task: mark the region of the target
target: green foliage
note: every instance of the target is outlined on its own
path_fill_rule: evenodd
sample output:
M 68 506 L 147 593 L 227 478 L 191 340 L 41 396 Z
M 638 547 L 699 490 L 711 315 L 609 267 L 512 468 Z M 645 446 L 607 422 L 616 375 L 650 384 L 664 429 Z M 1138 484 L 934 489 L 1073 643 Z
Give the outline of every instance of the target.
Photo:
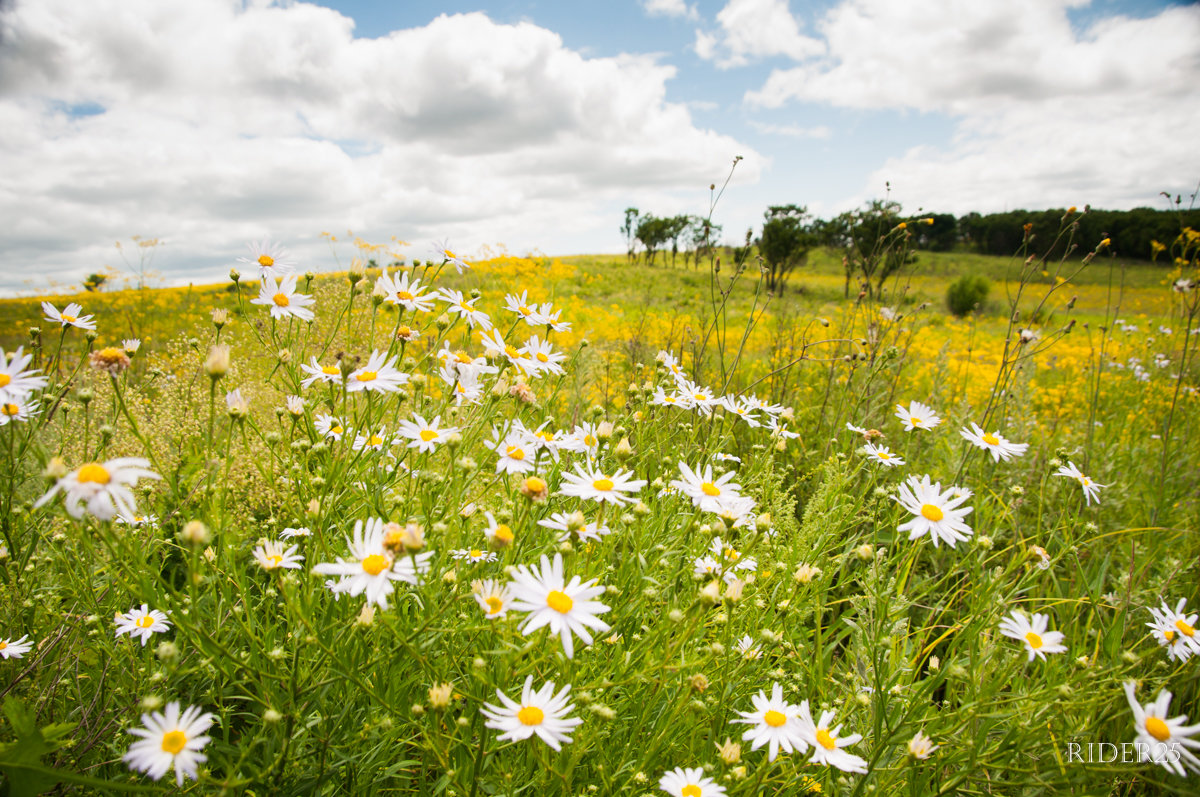
M 812 219 L 806 208 L 791 204 L 783 206 L 772 206 L 765 212 L 762 232 L 757 245 L 766 267 L 766 286 L 768 291 L 780 293 L 788 275 L 807 258 L 808 253 L 818 240 L 812 229 Z
M 980 309 L 986 300 L 990 290 L 990 282 L 981 275 L 967 274 L 956 280 L 948 287 L 946 295 L 947 308 L 956 316 L 965 316 Z

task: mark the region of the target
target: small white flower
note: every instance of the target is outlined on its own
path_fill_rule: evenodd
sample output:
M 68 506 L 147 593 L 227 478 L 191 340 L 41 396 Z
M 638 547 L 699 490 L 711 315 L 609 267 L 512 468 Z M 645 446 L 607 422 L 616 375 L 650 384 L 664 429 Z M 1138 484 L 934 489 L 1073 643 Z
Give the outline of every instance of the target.
M 809 745 L 802 734 L 798 719 L 801 709 L 807 710 L 807 701 L 797 706 L 784 701 L 780 684 L 774 682 L 770 699 L 761 689 L 752 699 L 753 710 L 748 712 L 738 711 L 742 719 L 733 719 L 733 723 L 747 724 L 753 726 L 742 735 L 742 740 L 752 742 L 751 750 L 756 750 L 764 745 L 768 745 L 768 760 L 773 762 L 781 749 L 786 753 L 797 751 L 803 753 Z
M 275 540 L 267 540 L 254 549 L 253 555 L 258 564 L 265 570 L 286 569 L 300 569 L 304 557 L 298 554 L 298 546 L 290 546 L 285 549 L 282 542 Z
M 134 637 L 140 637 L 143 648 L 151 636 L 156 633 L 160 633 L 168 631 L 171 624 L 167 619 L 167 615 L 159 610 L 150 610 L 147 604 L 142 604 L 140 609 L 135 608 L 124 614 L 116 614 L 114 619 L 117 626 L 116 637 L 126 633 Z
M 480 712 L 487 718 L 485 727 L 503 731 L 498 738 L 502 740 L 521 741 L 536 735 L 554 750 L 559 751 L 562 744 L 573 742 L 570 736 L 574 729 L 582 723 L 582 719 L 566 717 L 574 707 L 568 700 L 570 685 L 566 686 L 556 694 L 554 681 L 547 682 L 535 693 L 532 689 L 532 675 L 526 677 L 519 703 L 510 699 L 499 689 L 496 694 L 504 706 L 486 703 Z
M 560 635 L 565 653 L 569 659 L 574 657 L 573 635 L 577 635 L 589 646 L 593 640 L 589 628 L 601 632 L 610 630 L 610 626 L 596 616 L 609 611 L 609 607 L 592 599 L 606 592 L 604 586 L 596 586 L 596 578 L 583 582 L 579 576 L 573 576 L 568 584 L 564 581 L 562 556 L 556 553 L 552 564 L 546 555 L 542 555 L 540 569 L 530 569 L 526 564 L 518 567 L 512 572 L 513 609 L 530 613 L 521 628 L 521 633 L 526 636 L 546 625 L 552 632 Z
M 917 429 L 930 430 L 940 424 L 941 420 L 931 408 L 917 401 L 911 401 L 908 410 L 898 403 L 895 416 L 904 422 L 906 431 Z
M 48 301 L 43 301 L 41 306 L 45 314 L 45 320 L 59 324 L 63 327 L 70 326 L 86 330 L 95 330 L 96 326 L 92 315 L 82 315 L 82 306 L 76 303 L 69 303 L 61 313 Z
M 1129 681 L 1124 684 L 1127 700 L 1134 715 L 1134 723 L 1136 732 L 1135 747 L 1139 752 L 1141 761 L 1153 761 L 1174 774 L 1186 777 L 1187 770 L 1200 775 L 1200 760 L 1191 750 L 1200 750 L 1200 741 L 1192 737 L 1200 732 L 1200 724 L 1186 726 L 1187 715 L 1168 718 L 1172 692 L 1161 690 L 1154 702 L 1143 705 L 1135 699 L 1136 682 Z
M 133 728 L 128 731 L 141 739 L 133 743 L 123 758 L 133 770 L 144 772 L 156 781 L 174 767 L 177 785 L 182 786 L 185 778 L 198 779 L 198 766 L 208 758 L 200 752 L 209 741 L 205 733 L 216 720 L 212 713 L 202 713 L 199 707 L 190 707 L 181 713 L 179 702 L 173 701 L 166 706 L 165 711 L 142 715 L 143 728 Z
M 1003 635 L 1024 643 L 1028 652 L 1028 660 L 1032 661 L 1035 656 L 1045 660 L 1045 653 L 1065 653 L 1067 649 L 1061 642 L 1066 637 L 1062 632 L 1048 631 L 1048 615 L 1034 614 L 1031 619 L 1014 610 L 1010 616 L 1001 622 L 1000 629 Z
M 660 789 L 675 797 L 724 797 L 726 790 L 711 778 L 705 776 L 702 768 L 677 768 L 672 771 L 667 772 L 662 776 L 659 782 Z
M 156 479 L 162 478 L 146 468 L 151 464 L 147 459 L 129 457 L 109 460 L 103 463 L 95 462 L 87 463 L 59 480 L 47 493 L 35 503 L 35 508 L 45 504 L 61 491 L 65 493 L 64 505 L 70 515 L 77 519 L 82 517 L 85 511 L 102 520 L 112 520 L 119 512 L 131 517 L 137 515 L 132 489 L 141 478 Z
M 960 488 L 951 487 L 943 491 L 939 482 L 931 482 L 929 475 L 919 478 L 912 476 L 899 486 L 899 495 L 892 497 L 915 517 L 897 527 L 899 532 L 910 531 L 909 539 L 914 540 L 928 534 L 936 548 L 942 540 L 953 548 L 957 542 L 968 539 L 973 531 L 962 519 L 974 509 L 970 507 L 959 509 L 961 504 L 971 497 L 971 491 Z
M 991 454 L 996 462 L 1022 456 L 1028 448 L 1028 444 L 1019 444 L 1013 443 L 1000 436 L 998 432 L 986 432 L 975 423 L 971 423 L 971 429 L 962 429 L 960 433 L 964 439 Z
M 1098 484 L 1080 471 L 1072 462 L 1068 461 L 1067 465 L 1059 467 L 1055 475 L 1071 478 L 1077 481 L 1083 489 L 1085 496 L 1085 504 L 1089 506 L 1094 499 L 1099 504 L 1098 497 L 1100 489 L 1108 487 L 1106 485 Z
M 863 738 L 859 733 L 846 736 L 839 736 L 842 725 L 831 727 L 836 714 L 832 711 L 823 711 L 819 720 L 814 722 L 809 710 L 808 702 L 804 701 L 800 707 L 799 723 L 801 736 L 814 750 L 810 762 L 832 766 L 842 771 L 862 774 L 866 774 L 868 770 L 867 763 L 863 758 L 846 752 L 843 748 L 856 743 Z
M 24 635 L 19 639 L 14 640 L 10 638 L 0 640 L 0 658 L 6 659 L 13 658 L 21 658 L 32 649 L 34 643 L 28 639 L 28 635 Z

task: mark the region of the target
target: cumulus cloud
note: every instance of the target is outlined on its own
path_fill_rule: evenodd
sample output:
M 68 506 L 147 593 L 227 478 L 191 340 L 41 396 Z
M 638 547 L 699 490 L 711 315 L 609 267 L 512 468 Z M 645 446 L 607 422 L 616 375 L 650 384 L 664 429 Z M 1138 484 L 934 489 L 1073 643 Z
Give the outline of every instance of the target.
M 557 34 L 529 23 L 500 25 L 481 13 L 439 17 L 427 25 L 375 39 L 354 39 L 352 21 L 332 10 L 302 3 L 243 3 L 238 0 L 26 0 L 0 10 L 0 209 L 5 288 L 13 289 L 13 266 L 75 280 L 113 258 L 112 241 L 142 232 L 168 240 L 155 265 L 177 272 L 190 263 L 204 265 L 207 277 L 219 276 L 245 240 L 272 234 L 301 254 L 316 253 L 319 231 L 352 228 L 366 237 L 396 235 L 412 241 L 450 236 L 461 249 L 499 241 L 520 248 L 564 246 L 563 236 L 613 226 L 612 218 L 598 216 L 617 196 L 636 201 L 638 192 L 665 192 L 712 183 L 736 153 L 748 156 L 741 180 L 755 180 L 761 157 L 728 136 L 695 126 L 686 106 L 666 101 L 666 85 L 676 71 L 649 55 L 586 58 L 565 46 Z
M 750 125 L 761 132 L 771 135 L 776 135 L 794 138 L 807 139 L 829 139 L 832 134 L 832 129 L 824 125 L 805 127 L 797 125 L 785 125 L 765 123 L 751 120 Z
M 698 13 L 695 6 L 689 6 L 682 0 L 642 0 L 642 6 L 649 16 L 661 16 L 680 17 L 693 20 L 698 19 Z
M 801 34 L 798 21 L 790 12 L 787 0 L 730 0 L 716 16 L 719 28 L 715 33 L 697 29 L 694 51 L 703 59 L 713 61 L 719 68 L 726 69 L 745 65 L 754 60 L 775 56 L 783 56 L 799 59 L 821 54 L 825 48 L 821 41 Z
M 1159 190 L 1179 190 L 1195 182 L 1194 132 L 1200 124 L 1200 6 L 1170 7 L 1144 19 L 1107 15 L 1081 30 L 1071 24 L 1067 11 L 1088 0 L 1012 0 L 964 3 L 953 0 L 925 0 L 919 15 L 892 0 L 843 0 L 814 25 L 826 49 L 820 55 L 798 58 L 796 66 L 774 69 L 762 87 L 746 94 L 747 105 L 766 109 L 809 103 L 859 109 L 897 109 L 947 115 L 958 125 L 949 150 L 917 147 L 891 158 L 869 178 L 875 191 L 886 180 L 913 203 L 961 211 L 1070 204 L 1124 207 L 1152 202 Z

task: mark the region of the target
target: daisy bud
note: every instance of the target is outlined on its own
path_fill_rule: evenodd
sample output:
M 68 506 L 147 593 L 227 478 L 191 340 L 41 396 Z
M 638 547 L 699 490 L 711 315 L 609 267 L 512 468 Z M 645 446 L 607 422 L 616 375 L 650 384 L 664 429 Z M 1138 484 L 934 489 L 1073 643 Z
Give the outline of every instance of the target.
M 157 658 L 165 663 L 170 664 L 178 661 L 180 655 L 180 651 L 178 647 L 174 642 L 169 641 L 165 641 L 158 644 L 155 650 L 155 654 Z
M 532 476 L 523 480 L 519 489 L 522 494 L 531 500 L 539 502 L 546 500 L 548 493 L 548 485 L 544 480 L 536 476 Z
M 708 583 L 700 592 L 699 599 L 702 604 L 710 606 L 715 605 L 720 602 L 720 583 L 714 579 Z
M 216 559 L 216 553 L 212 546 L 205 547 L 203 554 L 203 558 L 210 564 L 214 563 Z M 203 580 L 199 573 L 194 574 L 194 582 L 198 584 Z
M 873 547 L 868 544 L 864 544 L 855 549 L 855 553 L 861 560 L 869 562 L 875 558 L 875 552 Z
M 272 724 L 279 723 L 283 718 L 283 714 L 272 708 L 268 708 L 263 715 L 263 719 L 265 723 Z
M 633 507 L 632 511 L 636 516 L 643 517 L 650 513 L 649 507 L 641 501 L 638 501 Z
M 444 573 L 442 579 L 444 583 L 452 585 L 457 583 L 457 573 L 455 569 L 451 569 Z
M 87 330 L 84 335 L 85 339 L 89 342 L 94 342 L 98 338 L 98 334 L 96 330 Z
M 616 447 L 614 453 L 617 459 L 623 462 L 632 457 L 634 453 L 628 437 L 623 437 Z
M 589 707 L 590 711 L 602 719 L 607 720 L 611 720 L 615 719 L 616 715 L 615 711 L 606 705 L 600 704 L 596 704 Z
M 939 657 L 935 656 L 931 656 L 928 662 L 928 669 L 932 672 L 937 672 L 940 668 L 940 661 Z
M 373 603 L 365 603 L 355 621 L 355 627 L 366 628 L 374 624 L 375 609 Z
M 420 704 L 414 704 L 410 710 L 414 716 L 422 716 L 425 712 L 424 707 Z
M 683 620 L 685 615 L 680 609 L 673 609 L 669 612 L 668 617 L 669 621 L 675 624 L 680 624 Z
M 213 381 L 219 380 L 227 373 L 230 367 L 230 350 L 228 346 L 222 345 L 218 345 L 211 348 L 204 365 L 205 371 Z
M 229 311 L 224 308 L 214 308 L 211 312 L 212 323 L 218 331 L 229 322 Z
M 476 460 L 470 457 L 463 457 L 457 460 L 456 466 L 470 473 L 478 469 L 478 464 Z
M 311 515 L 315 515 L 319 513 L 320 509 L 320 504 L 319 500 L 314 498 L 309 501 L 306 507 L 307 512 Z
M 43 472 L 44 477 L 49 480 L 56 480 L 61 479 L 67 475 L 69 471 L 63 459 L 59 457 L 52 457 Z
M 283 364 L 290 364 L 292 357 L 291 351 L 285 348 L 278 351 L 276 356 L 279 362 Z
M 435 321 L 435 325 L 439 331 L 444 330 L 451 324 L 451 320 L 447 313 L 442 313 Z
M 728 765 L 732 765 L 736 764 L 740 761 L 741 749 L 740 744 L 732 741 L 728 736 L 722 744 L 715 744 L 722 762 Z
M 179 534 L 179 539 L 183 542 L 198 547 L 202 545 L 207 545 L 212 539 L 211 533 L 207 526 L 201 521 L 197 520 L 192 520 L 183 526 Z
M 229 272 L 229 277 L 235 284 L 239 282 L 241 276 L 240 271 L 235 268 L 231 268 Z
M 163 704 L 162 698 L 157 695 L 149 695 L 141 699 L 139 706 L 144 712 L 150 712 L 155 711 L 161 708 Z
M 614 426 L 611 422 L 605 421 L 600 423 L 597 427 L 596 435 L 599 440 L 606 441 L 612 438 Z
M 1127 650 L 1122 653 L 1122 659 L 1129 664 L 1136 664 L 1140 659 L 1138 655 L 1132 650 Z
M 730 773 L 735 780 L 742 780 L 746 778 L 747 774 L 747 770 L 745 766 L 735 766 Z
M 94 396 L 92 389 L 85 387 L 76 392 L 77 397 L 85 406 L 90 403 Z
M 731 602 L 736 602 L 741 599 L 746 582 L 740 579 L 736 579 L 729 583 L 726 589 L 725 598 Z
M 428 689 L 428 700 L 431 707 L 436 710 L 445 709 L 450 703 L 453 692 L 453 686 L 449 683 L 440 683 Z

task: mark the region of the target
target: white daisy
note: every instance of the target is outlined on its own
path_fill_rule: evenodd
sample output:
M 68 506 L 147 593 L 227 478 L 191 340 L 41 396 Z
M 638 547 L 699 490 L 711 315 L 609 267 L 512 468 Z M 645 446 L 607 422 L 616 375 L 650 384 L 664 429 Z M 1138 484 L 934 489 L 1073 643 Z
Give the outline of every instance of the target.
M 1154 702 L 1143 705 L 1135 699 L 1136 681 L 1127 681 L 1124 686 L 1127 699 L 1134 716 L 1134 723 L 1136 732 L 1135 745 L 1141 761 L 1153 761 L 1174 774 L 1186 777 L 1187 770 L 1200 775 L 1200 760 L 1191 750 L 1200 750 L 1200 741 L 1192 737 L 1200 732 L 1200 724 L 1186 726 L 1187 716 L 1167 717 L 1173 693 L 1162 689 Z
M 868 458 L 886 467 L 897 467 L 905 464 L 905 460 L 885 446 L 878 446 L 868 443 L 863 446 L 863 451 Z
M 336 594 L 346 593 L 354 597 L 365 593 L 368 604 L 377 604 L 385 610 L 389 607 L 387 597 L 394 592 L 393 580 L 416 585 L 420 583 L 420 575 L 429 571 L 432 552 L 396 558 L 384 545 L 384 520 L 371 517 L 364 526 L 363 521 L 356 521 L 352 538 L 346 538 L 352 559 L 346 561 L 339 556 L 336 563 L 318 563 L 312 571 L 316 574 L 341 576 L 340 580 L 330 585 L 330 589 Z
M 258 564 L 265 570 L 286 569 L 300 569 L 304 557 L 298 554 L 298 546 L 290 546 L 285 549 L 282 542 L 275 540 L 265 540 L 253 550 L 253 555 Z
M 957 542 L 968 539 L 973 532 L 962 519 L 974 510 L 970 507 L 957 508 L 971 496 L 971 491 L 953 487 L 943 491 L 939 482 L 932 482 L 927 474 L 919 479 L 912 475 L 899 486 L 899 495 L 892 497 L 915 517 L 900 525 L 898 531 L 909 531 L 909 539 L 914 540 L 928 534 L 936 548 L 942 540 L 953 548 Z
M 536 692 L 532 691 L 532 674 L 524 682 L 520 702 L 513 701 L 498 689 L 496 694 L 504 706 L 487 703 L 480 711 L 487 719 L 485 727 L 503 731 L 498 738 L 502 740 L 521 741 L 536 735 L 554 750 L 561 751 L 561 744 L 571 742 L 570 734 L 584 720 L 565 716 L 573 710 L 573 704 L 568 701 L 570 685 L 566 686 L 555 695 L 555 682 L 548 682 Z
M 10 357 L 0 346 L 0 404 L 14 403 L 24 405 L 24 400 L 29 394 L 46 386 L 48 381 L 45 376 L 37 376 L 39 369 L 25 370 L 32 361 L 32 355 L 23 353 L 23 347 L 19 347 Z
M 135 608 L 124 614 L 116 614 L 114 618 L 117 627 L 116 638 L 126 633 L 134 637 L 140 637 L 143 648 L 153 634 L 165 632 L 169 630 L 171 624 L 166 614 L 158 610 L 150 610 L 147 604 L 142 604 L 140 609 Z
M 474 304 L 477 300 L 468 297 L 458 290 L 442 287 L 435 296 L 449 305 L 448 311 L 457 314 L 467 321 L 469 327 L 473 328 L 478 325 L 485 330 L 492 329 L 490 318 L 487 314 L 477 309 Z
M 498 429 L 493 429 L 493 441 L 482 441 L 486 447 L 494 451 L 497 455 L 496 473 L 526 473 L 532 471 L 535 467 L 537 445 L 518 429 L 509 430 L 503 437 Z
M 310 375 L 301 381 L 301 385 L 306 388 L 317 382 L 323 382 L 333 384 L 341 384 L 343 380 L 342 370 L 336 365 L 328 366 L 322 366 L 315 356 L 311 356 L 309 364 L 301 364 L 300 369 Z
M 374 350 L 370 356 L 366 364 L 350 373 L 346 381 L 348 392 L 370 391 L 375 392 L 394 392 L 409 381 L 409 376 L 397 369 L 397 357 L 388 358 L 385 352 Z
M 369 432 L 365 434 L 356 435 L 355 439 L 352 445 L 353 450 L 358 451 L 366 449 L 374 451 L 380 451 L 393 444 L 393 441 L 389 438 L 385 429 L 382 427 L 376 432 Z
M 136 528 L 145 527 L 155 528 L 158 524 L 158 517 L 152 514 L 146 515 L 128 515 L 118 512 L 116 518 L 116 522 L 123 525 L 128 525 Z
M 799 709 L 799 722 L 801 737 L 814 749 L 810 762 L 834 767 L 842 771 L 863 774 L 868 772 L 867 762 L 862 758 L 847 752 L 843 748 L 856 743 L 863 738 L 859 733 L 840 737 L 841 725 L 830 728 L 836 714 L 832 711 L 823 711 L 818 721 L 814 722 L 809 709 L 808 702 L 804 700 Z
M 1014 609 L 1011 615 L 1000 622 L 1001 633 L 1007 637 L 1023 642 L 1027 649 L 1029 662 L 1036 656 L 1045 661 L 1045 653 L 1065 653 L 1068 649 L 1061 643 L 1065 636 L 1062 632 L 1047 631 L 1049 616 L 1036 613 L 1029 618 Z
M 498 557 L 496 553 L 475 548 L 471 549 L 455 549 L 450 552 L 453 559 L 460 560 L 466 560 L 472 563 L 485 562 L 493 562 L 497 561 Z
M 930 737 L 924 735 L 922 731 L 918 731 L 908 743 L 908 749 L 909 755 L 915 759 L 922 760 L 927 760 L 939 747 L 939 745 L 933 745 Z
M 459 274 L 471 266 L 457 254 L 449 248 L 449 244 L 448 239 L 433 244 L 433 253 L 443 258 L 443 263 L 448 262 L 454 265 Z
M 762 657 L 762 651 L 753 638 L 748 635 L 744 635 L 737 641 L 736 648 L 739 654 L 744 658 L 750 660 L 758 659 Z
M 538 521 L 537 525 L 562 532 L 557 538 L 557 542 L 564 542 L 571 538 L 573 533 L 580 541 L 594 540 L 598 541 L 612 532 L 609 528 L 594 521 L 586 521 L 581 513 L 575 513 L 571 515 L 564 513 L 554 513 L 549 517 Z
M 531 326 L 541 326 L 546 323 L 546 319 L 538 313 L 536 304 L 529 302 L 527 292 L 523 290 L 519 297 L 514 294 L 506 294 L 505 299 L 504 309 L 514 313 Z
M 603 632 L 611 628 L 595 616 L 609 611 L 609 607 L 592 599 L 604 593 L 605 587 L 596 585 L 596 578 L 583 583 L 579 576 L 573 576 L 569 583 L 565 583 L 561 555 L 556 553 L 552 563 L 542 554 L 540 569 L 531 569 L 525 565 L 518 566 L 512 573 L 513 609 L 530 613 L 520 630 L 526 636 L 544 626 L 549 626 L 551 632 L 559 634 L 567 657 L 574 658 L 573 634 L 578 635 L 588 646 L 593 642 L 588 628 Z
M 285 527 L 280 533 L 281 539 L 289 539 L 297 537 L 310 537 L 312 533 L 311 529 L 307 527 Z
M 732 470 L 718 477 L 714 477 L 711 464 L 694 470 L 681 460 L 678 464 L 681 475 L 680 479 L 672 480 L 670 484 L 692 500 L 695 506 L 702 511 L 720 513 L 739 497 L 740 485 L 731 480 L 737 476 Z
M 34 643 L 28 639 L 28 635 L 24 635 L 19 639 L 15 639 L 9 638 L 0 640 L 0 658 L 6 659 L 13 658 L 21 658 L 32 649 Z
M 15 397 L 0 403 L 0 427 L 12 422 L 20 422 L 27 423 L 31 417 L 36 416 L 39 410 L 39 402 Z
M 61 313 L 48 301 L 43 301 L 41 306 L 45 315 L 45 320 L 59 324 L 63 327 L 70 326 L 86 330 L 95 330 L 96 326 L 92 315 L 82 315 L 82 306 L 76 303 L 69 303 Z
M 901 405 L 897 404 L 895 416 L 904 422 L 906 432 L 915 429 L 931 430 L 942 422 L 940 418 L 930 407 L 914 400 L 907 409 Z
M 439 428 L 440 419 L 435 417 L 431 422 L 425 420 L 420 414 L 415 414 L 412 421 L 400 421 L 398 428 L 398 435 L 410 439 L 409 448 L 417 448 L 420 452 L 429 453 L 435 450 L 438 445 L 444 443 L 450 435 L 458 433 L 459 429 L 455 427 Z
M 185 778 L 198 779 L 198 766 L 208 758 L 200 752 L 209 741 L 209 737 L 203 734 L 214 724 L 215 716 L 210 713 L 202 713 L 199 707 L 189 707 L 181 713 L 179 701 L 172 701 L 166 707 L 165 711 L 142 715 L 143 728 L 133 728 L 128 731 L 141 739 L 133 743 L 123 758 L 133 770 L 143 772 L 157 781 L 173 767 L 175 771 L 177 784 L 181 787 Z
M 724 797 L 726 790 L 711 778 L 705 776 L 703 768 L 677 768 L 662 775 L 659 784 L 660 789 L 675 797 Z
M 415 312 L 430 312 L 433 308 L 433 296 L 425 293 L 418 279 L 409 280 L 409 272 L 399 272 L 398 278 L 384 274 L 379 277 L 376 284 L 376 291 L 382 291 L 386 301 L 403 307 L 408 310 Z
M 1197 621 L 1200 617 L 1199 613 L 1184 614 L 1187 598 L 1180 598 L 1174 610 L 1170 609 L 1164 599 L 1160 609 L 1149 608 L 1155 623 L 1147 624 L 1156 630 L 1155 636 L 1159 644 L 1168 647 L 1169 658 L 1176 658 L 1182 661 L 1193 655 L 1200 655 L 1200 637 L 1197 633 Z
M 524 367 L 532 374 L 551 373 L 560 376 L 566 372 L 560 364 L 566 360 L 566 354 L 559 352 L 555 352 L 549 341 L 540 340 L 537 335 L 533 335 L 525 344 L 520 351 L 525 355 Z
M 70 515 L 77 519 L 82 517 L 85 510 L 92 515 L 102 520 L 111 520 L 120 512 L 129 516 L 135 516 L 137 511 L 131 487 L 135 486 L 140 478 L 161 479 L 159 475 L 148 470 L 149 460 L 130 457 L 109 460 L 103 463 L 89 462 L 57 481 L 53 487 L 35 503 L 35 508 L 45 505 L 60 491 L 65 493 L 64 505 Z
M 512 594 L 508 585 L 492 579 L 487 579 L 472 583 L 472 592 L 474 598 L 484 613 L 487 619 L 498 619 L 504 617 L 512 602 Z
M 264 277 L 261 283 L 259 295 L 249 303 L 269 307 L 271 316 L 276 319 L 295 317 L 309 322 L 315 317 L 313 311 L 307 308 L 314 302 L 313 296 L 296 293 L 296 275 L 287 275 L 278 282 L 272 277 Z
M 568 332 L 571 328 L 571 322 L 560 321 L 561 310 L 554 310 L 551 303 L 542 303 L 538 307 L 537 313 L 541 322 L 555 332 Z
M 1028 448 L 1028 444 L 1015 444 L 1000 436 L 998 432 L 987 433 L 976 424 L 971 422 L 971 429 L 961 429 L 961 436 L 974 445 L 987 451 L 991 454 L 996 462 L 1022 456 Z
M 799 707 L 784 701 L 780 684 L 774 682 L 770 699 L 761 689 L 752 699 L 754 709 L 748 712 L 738 711 L 742 718 L 731 720 L 736 724 L 747 724 L 753 726 L 742 735 L 742 740 L 752 742 L 751 750 L 756 750 L 764 745 L 768 745 L 768 760 L 773 762 L 781 749 L 786 753 L 797 751 L 803 753 L 809 746 L 801 733 L 798 718 L 800 709 L 807 706 L 807 701 Z
M 717 559 L 710 555 L 699 557 L 694 560 L 693 571 L 694 576 L 702 578 L 719 576 L 723 572 L 723 568 L 721 564 Z
M 723 571 L 738 569 L 743 570 L 755 570 L 757 566 L 756 559 L 745 557 L 741 551 L 724 542 L 718 535 L 713 540 L 709 549 L 721 564 Z
M 329 414 L 324 414 L 314 417 L 314 426 L 316 430 L 322 437 L 331 438 L 336 441 L 341 440 L 346 430 L 339 419 Z
M 238 262 L 250 265 L 255 268 L 259 269 L 260 275 L 263 279 L 290 274 L 295 270 L 295 262 L 291 260 L 289 253 L 277 243 L 273 243 L 268 239 L 247 244 L 251 252 L 251 258 L 239 257 Z
M 1071 478 L 1077 481 L 1083 489 L 1085 496 L 1085 502 L 1087 506 L 1094 500 L 1099 503 L 1098 497 L 1100 489 L 1108 487 L 1106 485 L 1098 484 L 1080 471 L 1072 462 L 1068 461 L 1067 466 L 1062 466 L 1056 471 L 1055 475 Z
M 610 476 L 597 469 L 584 470 L 580 464 L 575 463 L 574 473 L 562 473 L 563 483 L 560 488 L 561 494 L 604 503 L 611 503 L 617 505 L 634 503 L 634 498 L 623 493 L 636 492 L 646 485 L 647 481 L 630 479 L 632 472 L 626 471 L 618 471 Z

